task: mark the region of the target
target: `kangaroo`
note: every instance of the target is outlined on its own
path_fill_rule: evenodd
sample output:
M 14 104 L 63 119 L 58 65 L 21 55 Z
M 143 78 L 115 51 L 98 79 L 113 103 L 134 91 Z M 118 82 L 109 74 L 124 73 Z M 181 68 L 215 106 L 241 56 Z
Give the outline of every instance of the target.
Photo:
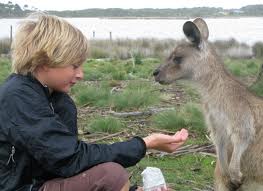
M 184 42 L 178 45 L 170 55 L 164 64 L 160 65 L 153 73 L 155 80 L 161 84 L 169 84 L 180 79 L 187 79 L 192 81 L 196 86 L 200 92 L 204 114 L 209 131 L 217 152 L 217 160 L 215 170 L 215 191 L 263 191 L 263 99 L 256 96 L 247 90 L 246 86 L 243 85 L 230 74 L 225 69 L 222 61 L 212 46 L 208 41 L 209 33 L 208 26 L 202 18 L 198 18 L 193 21 L 187 21 L 183 26 L 183 31 L 185 35 L 190 42 Z

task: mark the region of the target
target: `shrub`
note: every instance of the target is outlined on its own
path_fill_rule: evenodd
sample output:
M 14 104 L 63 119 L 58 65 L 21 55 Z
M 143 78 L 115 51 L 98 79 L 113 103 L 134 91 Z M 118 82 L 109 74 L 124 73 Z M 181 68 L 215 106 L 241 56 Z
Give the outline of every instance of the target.
M 96 47 L 92 47 L 91 49 L 90 47 L 90 51 L 89 55 L 90 57 L 95 59 L 102 58 L 109 58 L 110 56 L 109 52 L 103 49 Z
M 251 86 L 251 87 L 248 88 L 257 95 L 263 97 L 263 80 L 262 80 L 260 81 L 259 81 Z
M 4 39 L 0 39 L 0 54 L 8 54 L 10 51 L 10 40 L 6 38 Z
M 257 58 L 262 58 L 263 56 L 263 43 L 262 42 L 259 42 L 255 43 L 252 47 L 253 55 Z
M 152 121 L 154 126 L 158 128 L 162 128 L 173 131 L 176 131 L 182 128 L 186 128 L 191 131 L 195 131 L 198 134 L 204 134 L 206 125 L 204 119 L 203 114 L 200 108 L 197 104 L 194 104 L 189 102 L 182 107 L 177 110 L 171 110 L 159 113 L 154 116 L 153 117 Z
M 105 85 L 99 84 L 97 87 L 93 85 L 86 85 L 83 83 L 79 83 L 72 88 L 72 92 L 71 92 L 73 95 L 77 105 L 81 106 L 85 105 L 100 106 L 105 107 L 103 106 L 108 106 L 110 97 L 110 88 Z
M 95 117 L 95 118 L 91 120 L 87 127 L 89 131 L 94 132 L 102 132 L 111 133 L 115 133 L 123 129 L 124 125 L 119 119 L 112 117 Z
M 10 60 L 6 59 L 1 59 L 0 57 L 0 84 L 3 83 L 3 82 L 7 77 L 10 73 L 11 71 L 11 65 Z
M 168 130 L 175 131 L 185 127 L 187 127 L 187 123 L 184 117 L 178 111 L 174 110 L 168 110 L 170 111 L 165 111 L 158 114 L 154 116 L 152 120 L 154 127 Z
M 134 59 L 135 65 L 139 65 L 142 64 L 142 57 L 140 53 L 136 53 L 134 56 Z
M 254 76 L 258 73 L 260 66 L 260 64 L 258 60 L 254 59 L 247 60 L 239 59 L 226 59 L 225 62 L 225 64 L 229 71 L 232 73 L 236 76 L 244 77 L 245 76 Z
M 133 82 L 129 83 L 127 87 L 123 90 L 123 92 L 117 94 L 112 97 L 112 107 L 116 109 L 116 110 L 120 110 L 129 109 L 129 110 L 134 109 L 143 108 L 147 106 L 153 105 L 159 102 L 160 97 L 159 92 L 155 91 L 149 82 L 148 83 L 146 82 L 140 81 L 138 82 Z

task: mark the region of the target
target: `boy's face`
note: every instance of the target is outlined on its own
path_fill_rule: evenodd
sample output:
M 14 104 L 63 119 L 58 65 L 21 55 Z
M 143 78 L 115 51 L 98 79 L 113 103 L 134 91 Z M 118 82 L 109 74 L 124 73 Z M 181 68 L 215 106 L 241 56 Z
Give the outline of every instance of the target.
M 69 92 L 71 87 L 78 81 L 83 79 L 84 75 L 82 65 L 78 66 L 72 65 L 67 65 L 69 66 L 57 67 L 52 67 L 44 66 L 44 75 L 43 75 L 45 79 L 44 78 L 45 85 L 46 85 L 53 90 L 67 93 Z

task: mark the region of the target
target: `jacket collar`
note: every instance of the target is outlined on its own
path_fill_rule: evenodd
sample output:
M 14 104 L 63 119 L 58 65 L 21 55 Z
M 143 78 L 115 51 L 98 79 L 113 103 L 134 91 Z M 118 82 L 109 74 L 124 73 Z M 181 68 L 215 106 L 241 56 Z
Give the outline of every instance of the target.
M 48 98 L 48 100 L 51 96 L 51 92 L 50 92 L 48 87 L 40 83 L 40 81 L 31 74 L 33 73 L 29 73 L 25 76 L 29 77 L 27 78 L 34 83 L 38 84 L 43 90 L 45 94 Z

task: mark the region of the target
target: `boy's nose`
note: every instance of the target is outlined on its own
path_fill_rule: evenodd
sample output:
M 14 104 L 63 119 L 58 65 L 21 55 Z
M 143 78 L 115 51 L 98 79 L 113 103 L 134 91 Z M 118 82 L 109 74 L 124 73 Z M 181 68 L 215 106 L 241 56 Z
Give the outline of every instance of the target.
M 84 74 L 82 66 L 80 66 L 77 71 L 76 73 L 76 77 L 78 80 L 82 80 L 84 78 Z

